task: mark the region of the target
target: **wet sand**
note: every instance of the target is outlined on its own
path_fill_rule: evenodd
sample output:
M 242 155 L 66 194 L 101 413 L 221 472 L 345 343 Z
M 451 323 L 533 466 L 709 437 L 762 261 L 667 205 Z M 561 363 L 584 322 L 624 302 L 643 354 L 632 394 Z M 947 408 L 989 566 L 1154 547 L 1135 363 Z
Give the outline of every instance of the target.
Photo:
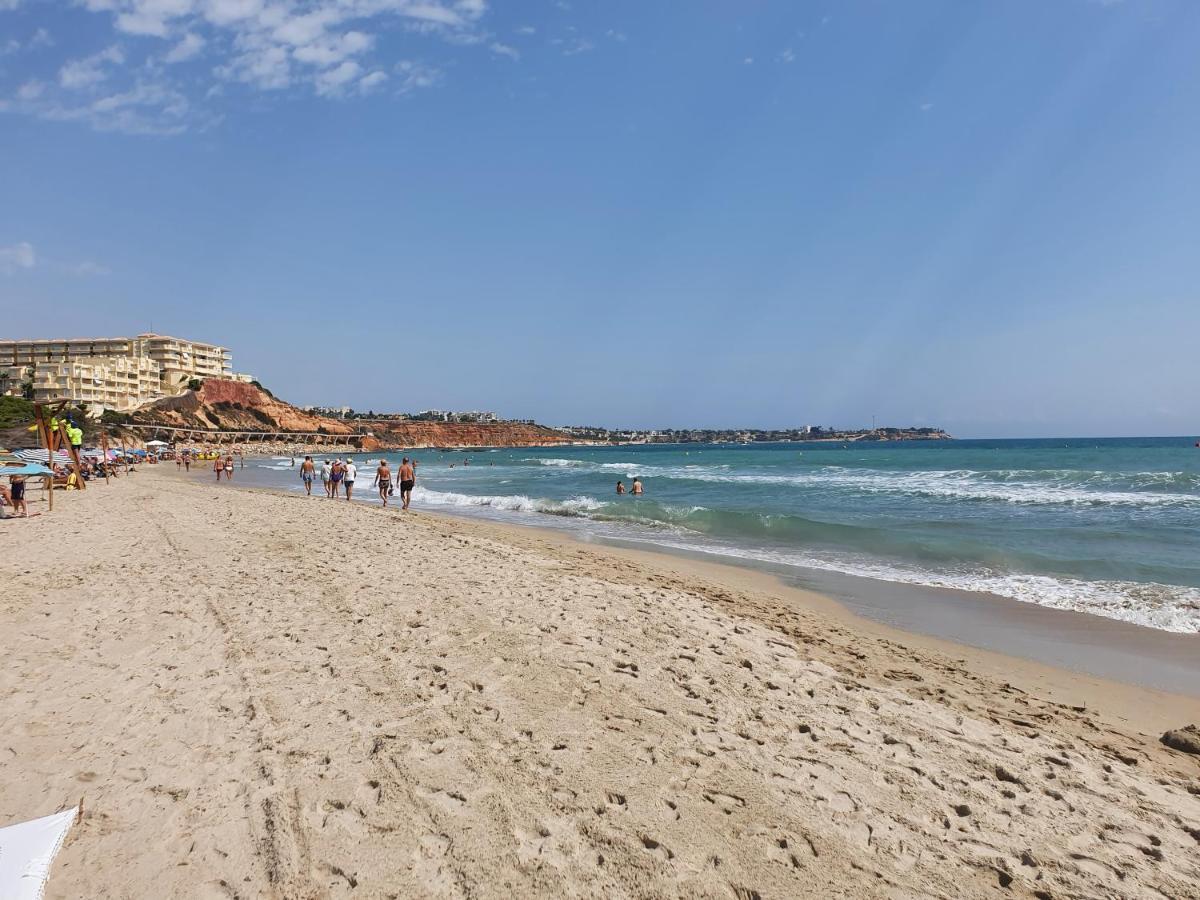
M 826 598 L 782 585 L 768 574 L 619 549 L 589 547 L 540 532 L 259 491 L 148 470 L 63 500 L 53 515 L 4 525 L 0 627 L 9 649 L 0 678 L 0 824 L 47 814 L 84 796 L 86 813 L 54 865 L 48 897 L 629 896 L 763 897 L 1195 896 L 1200 879 L 1200 761 L 1157 743 L 1157 731 L 1200 719 L 1197 699 L 1105 681 L 867 623 Z

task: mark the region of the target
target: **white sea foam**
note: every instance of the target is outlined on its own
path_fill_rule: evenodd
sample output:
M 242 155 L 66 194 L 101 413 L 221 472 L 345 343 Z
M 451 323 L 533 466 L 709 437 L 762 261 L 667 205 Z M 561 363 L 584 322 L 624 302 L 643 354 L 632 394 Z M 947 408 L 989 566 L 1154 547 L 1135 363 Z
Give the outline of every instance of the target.
M 523 495 L 474 495 L 434 490 L 418 487 L 413 490 L 413 502 L 440 506 L 488 508 L 516 512 L 537 512 L 555 515 L 581 516 L 604 507 L 601 502 L 591 497 L 580 496 L 561 501 L 530 497 Z
M 757 484 L 804 488 L 838 488 L 873 494 L 901 494 L 951 500 L 983 501 L 1041 505 L 1200 506 L 1200 479 L 1196 479 L 1197 493 L 1160 489 L 1172 486 L 1190 487 L 1194 476 L 1180 472 L 1150 472 L 1128 473 L 1026 470 L 947 470 L 899 472 L 831 466 L 808 472 L 783 474 L 731 471 L 729 466 L 660 466 L 621 462 L 596 463 L 583 460 L 538 459 L 542 465 L 670 479 L 748 485 Z M 1117 484 L 1125 489 L 1110 489 Z
M 1200 633 L 1200 588 L 1152 583 L 1083 579 L 1005 572 L 967 566 L 937 570 L 833 552 L 816 555 L 805 550 L 785 551 L 739 546 L 686 529 L 677 524 L 629 514 L 629 509 L 611 517 L 603 512 L 609 505 L 585 495 L 562 501 L 515 495 L 473 495 L 416 488 L 413 501 L 430 505 L 502 512 L 535 513 L 591 520 L 591 524 L 578 523 L 590 531 L 599 528 L 611 536 L 674 548 L 899 583 L 986 593 L 1052 608 L 1090 613 L 1157 629 L 1181 633 Z M 704 506 L 662 508 L 673 519 L 705 510 Z
M 900 583 L 986 593 L 1057 609 L 1088 613 L 1175 633 L 1200 633 L 1200 588 L 1152 583 L 1113 581 L 1097 581 L 1026 574 L 963 570 L 939 572 L 854 558 L 837 559 L 748 548 L 708 541 L 677 541 L 655 535 L 631 539 L 674 548 Z

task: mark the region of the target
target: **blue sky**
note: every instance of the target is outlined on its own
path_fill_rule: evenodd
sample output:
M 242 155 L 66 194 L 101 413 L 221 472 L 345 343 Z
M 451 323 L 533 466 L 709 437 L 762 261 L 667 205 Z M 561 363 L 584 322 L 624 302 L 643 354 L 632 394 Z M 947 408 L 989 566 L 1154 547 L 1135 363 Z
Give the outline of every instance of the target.
M 1200 430 L 1200 253 L 1200 5 L 1191 0 L 1030 0 L 520 3 L 465 0 L 0 0 L 0 302 L 5 336 L 108 335 L 153 330 L 231 345 L 236 364 L 294 403 L 350 404 L 359 409 L 478 408 L 555 423 L 724 426 L 940 424 L 961 435 L 1190 434 Z

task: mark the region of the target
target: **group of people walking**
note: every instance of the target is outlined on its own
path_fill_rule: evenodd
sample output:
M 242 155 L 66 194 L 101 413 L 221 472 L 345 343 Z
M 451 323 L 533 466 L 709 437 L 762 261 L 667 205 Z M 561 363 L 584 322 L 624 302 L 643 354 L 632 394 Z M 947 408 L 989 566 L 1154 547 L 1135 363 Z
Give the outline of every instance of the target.
M 311 456 L 306 456 L 300 468 L 300 474 L 307 494 L 311 496 L 313 483 L 318 473 L 328 498 L 344 497 L 347 501 L 351 499 L 357 478 L 357 468 L 352 459 L 323 460 L 318 467 Z M 404 456 L 396 475 L 403 509 L 408 510 L 416 478 L 416 463 Z M 386 459 L 381 459 L 376 470 L 372 486 L 378 490 L 383 506 L 387 507 L 391 498 L 395 495 L 396 487 L 393 483 L 393 473 Z

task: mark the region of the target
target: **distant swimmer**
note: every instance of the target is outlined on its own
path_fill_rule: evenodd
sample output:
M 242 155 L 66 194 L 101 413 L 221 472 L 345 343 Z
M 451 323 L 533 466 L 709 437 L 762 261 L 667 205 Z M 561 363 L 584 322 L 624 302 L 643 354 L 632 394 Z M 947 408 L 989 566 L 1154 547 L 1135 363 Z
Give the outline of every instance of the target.
M 622 480 L 618 480 L 616 484 L 616 493 L 619 495 L 623 495 L 627 492 Z
M 415 484 L 415 469 L 414 464 L 410 462 L 409 458 L 404 457 L 398 472 L 402 502 L 402 509 L 408 510 L 411 499 L 411 494 Z
M 383 506 L 386 508 L 388 504 L 388 499 L 391 494 L 392 489 L 391 478 L 391 472 L 386 460 L 381 459 L 376 472 L 375 483 L 379 489 L 379 493 Z
M 301 466 L 301 477 L 304 484 L 307 495 L 311 496 L 312 485 L 315 471 L 315 466 L 312 460 L 311 456 L 306 456 L 304 461 Z
M 643 487 L 640 478 L 634 477 L 632 484 L 631 493 L 636 496 L 643 494 Z

